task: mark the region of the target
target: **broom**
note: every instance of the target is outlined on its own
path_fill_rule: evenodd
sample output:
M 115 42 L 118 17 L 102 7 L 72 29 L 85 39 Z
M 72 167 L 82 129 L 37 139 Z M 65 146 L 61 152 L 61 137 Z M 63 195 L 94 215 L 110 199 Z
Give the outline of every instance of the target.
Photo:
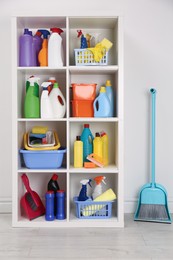
M 152 88 L 150 91 L 152 98 L 152 154 L 151 152 L 152 158 L 151 157 L 152 164 L 151 171 L 152 179 L 151 183 L 148 183 L 144 185 L 141 189 L 138 204 L 137 209 L 135 213 L 134 220 L 141 221 L 161 222 L 166 223 L 170 223 L 172 222 L 168 208 L 167 195 L 167 193 L 165 189 L 162 185 L 156 183 L 155 180 L 155 102 L 156 90 Z

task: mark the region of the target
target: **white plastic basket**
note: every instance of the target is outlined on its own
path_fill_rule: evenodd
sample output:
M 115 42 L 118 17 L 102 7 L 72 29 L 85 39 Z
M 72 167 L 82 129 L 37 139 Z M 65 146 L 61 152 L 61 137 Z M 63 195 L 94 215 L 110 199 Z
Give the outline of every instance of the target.
M 96 62 L 94 59 L 93 54 L 90 50 L 86 49 L 74 49 L 75 53 L 75 65 L 79 66 L 94 65 L 107 65 L 108 63 L 108 52 L 106 52 L 102 59 L 101 58 L 100 62 Z

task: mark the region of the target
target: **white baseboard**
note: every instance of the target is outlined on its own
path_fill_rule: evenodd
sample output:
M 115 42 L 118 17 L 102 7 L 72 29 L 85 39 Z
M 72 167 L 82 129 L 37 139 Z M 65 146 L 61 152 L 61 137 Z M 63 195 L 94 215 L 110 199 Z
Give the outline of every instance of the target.
M 12 213 L 12 202 L 11 198 L 0 198 L 0 213 Z M 134 213 L 136 209 L 137 205 L 137 201 L 139 200 L 135 199 L 132 198 L 132 199 L 125 200 L 124 205 L 125 214 L 126 213 Z M 169 209 L 170 213 L 173 213 L 173 198 L 170 198 L 168 202 Z
M 0 198 L 0 213 L 11 213 L 12 211 L 12 202 L 11 198 Z

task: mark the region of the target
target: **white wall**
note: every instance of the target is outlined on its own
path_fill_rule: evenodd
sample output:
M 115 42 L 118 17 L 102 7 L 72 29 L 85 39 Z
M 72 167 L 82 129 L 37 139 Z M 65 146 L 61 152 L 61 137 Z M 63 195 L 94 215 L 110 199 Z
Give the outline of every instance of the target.
M 74 15 L 124 15 L 124 78 L 125 130 L 125 145 L 124 149 L 125 169 L 125 212 L 133 212 L 135 208 L 138 193 L 140 186 L 149 181 L 150 165 L 149 134 L 150 129 L 149 116 L 149 90 L 152 86 L 157 89 L 157 133 L 156 166 L 157 182 L 162 183 L 168 191 L 169 205 L 173 213 L 173 171 L 172 167 L 173 143 L 173 37 L 173 0 L 107 0 L 106 2 L 98 0 L 89 0 L 85 1 L 73 0 L 69 1 L 65 0 L 61 1 L 53 0 L 45 1 L 39 0 L 35 1 L 13 0 L 0 0 L 0 29 L 1 33 L 0 50 L 0 74 L 1 80 L 0 115 L 1 121 L 0 134 L 1 138 L 0 163 L 0 212 L 11 211 L 11 129 L 12 125 L 11 120 L 12 101 L 11 90 L 11 17 L 13 15 Z

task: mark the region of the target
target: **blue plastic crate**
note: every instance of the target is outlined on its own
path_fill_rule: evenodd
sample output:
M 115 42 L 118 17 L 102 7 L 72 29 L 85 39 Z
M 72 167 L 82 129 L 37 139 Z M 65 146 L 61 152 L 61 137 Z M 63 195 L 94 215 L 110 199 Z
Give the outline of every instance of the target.
M 66 148 L 65 148 L 62 147 L 57 150 L 41 151 L 33 151 L 21 149 L 20 152 L 23 156 L 24 162 L 26 167 L 32 169 L 56 169 L 61 167 L 63 160 L 64 155 L 66 152 Z
M 78 201 L 78 197 L 74 197 L 74 202 L 76 206 L 76 217 L 82 219 L 101 219 L 110 218 L 112 215 L 112 203 L 115 201 L 106 201 L 96 202 L 91 200 L 83 201 Z
M 90 50 L 86 49 L 74 49 L 75 55 L 75 65 L 79 66 L 83 66 L 90 65 L 90 66 L 95 65 L 99 66 L 102 65 L 107 65 L 108 63 L 108 52 L 106 52 L 102 59 L 98 62 L 97 63 L 94 59 L 93 53 Z

